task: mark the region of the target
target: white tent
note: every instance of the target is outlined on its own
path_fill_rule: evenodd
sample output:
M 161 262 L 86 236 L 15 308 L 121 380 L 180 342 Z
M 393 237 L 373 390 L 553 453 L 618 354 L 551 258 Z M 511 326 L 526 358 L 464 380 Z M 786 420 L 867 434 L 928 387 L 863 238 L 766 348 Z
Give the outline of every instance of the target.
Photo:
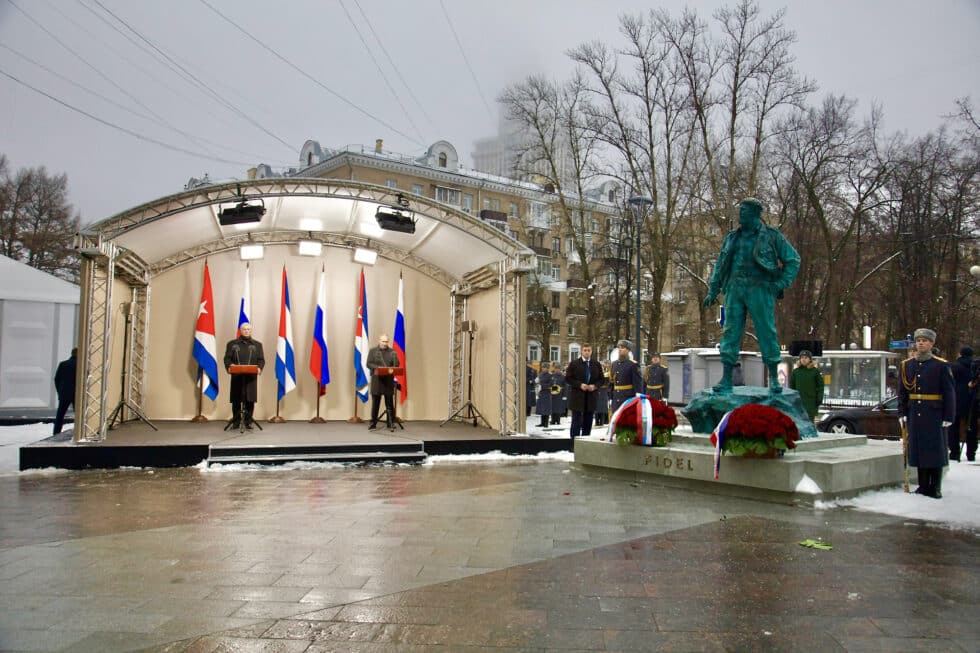
M 58 403 L 52 379 L 58 362 L 68 357 L 75 342 L 80 292 L 77 286 L 0 254 L 0 419 L 33 419 L 53 417 Z

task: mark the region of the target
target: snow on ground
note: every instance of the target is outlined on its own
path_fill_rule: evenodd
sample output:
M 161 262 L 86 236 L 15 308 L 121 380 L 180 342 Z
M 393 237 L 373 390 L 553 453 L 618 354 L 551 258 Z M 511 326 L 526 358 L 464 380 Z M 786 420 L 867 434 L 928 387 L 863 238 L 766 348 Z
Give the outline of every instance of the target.
M 911 493 L 907 495 L 900 487 L 866 492 L 852 499 L 821 502 L 817 502 L 816 509 L 830 509 L 844 507 L 939 523 L 954 528 L 980 529 L 980 463 L 955 462 L 945 471 L 942 488 L 944 499 L 936 500 Z M 50 473 L 51 469 L 19 472 L 19 447 L 49 437 L 51 433 L 51 424 L 36 423 L 22 426 L 0 426 L 0 475 Z M 510 456 L 496 451 L 485 454 L 430 456 L 424 465 L 453 464 L 460 463 L 473 464 L 512 463 L 516 461 L 539 462 L 572 462 L 572 452 L 543 453 L 538 455 Z M 218 465 L 208 469 L 203 463 L 197 468 L 209 472 L 265 471 L 341 467 L 341 463 L 319 463 L 297 462 L 279 466 L 249 465 Z M 527 420 L 527 432 L 516 436 L 564 438 L 569 437 L 569 419 L 563 419 L 561 425 L 540 429 L 539 418 L 533 415 Z M 916 487 L 915 470 L 911 470 L 911 489 Z M 602 429 L 593 429 L 594 435 Z

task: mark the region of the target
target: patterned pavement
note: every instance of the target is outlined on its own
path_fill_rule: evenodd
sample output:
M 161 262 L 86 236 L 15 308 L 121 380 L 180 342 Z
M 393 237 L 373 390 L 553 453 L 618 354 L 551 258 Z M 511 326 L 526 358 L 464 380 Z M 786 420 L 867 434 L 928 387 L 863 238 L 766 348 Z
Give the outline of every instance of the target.
M 352 468 L 274 469 L 262 471 L 128 470 L 19 475 L 0 479 L 0 650 L 9 651 L 394 651 L 980 651 L 980 541 L 977 534 L 872 513 L 792 507 L 602 478 L 559 461 Z M 833 544 L 833 551 L 803 548 L 799 541 L 818 538 Z

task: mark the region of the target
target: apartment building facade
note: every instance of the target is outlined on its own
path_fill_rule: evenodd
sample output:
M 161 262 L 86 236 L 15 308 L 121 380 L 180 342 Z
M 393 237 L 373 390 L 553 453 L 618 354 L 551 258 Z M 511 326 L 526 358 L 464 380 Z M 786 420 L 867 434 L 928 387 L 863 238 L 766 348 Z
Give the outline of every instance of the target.
M 557 196 L 548 184 L 517 180 L 461 167 L 456 147 L 444 140 L 432 144 L 422 156 L 414 157 L 385 151 L 379 139 L 374 146 L 349 146 L 328 150 L 312 139 L 305 143 L 300 153 L 300 168 L 289 171 L 290 176 L 345 179 L 374 184 L 437 200 L 483 220 L 521 242 L 536 254 L 537 268 L 528 275 L 528 303 L 526 357 L 532 361 L 565 363 L 579 355 L 585 336 L 586 305 L 592 295 L 601 303 L 620 289 L 614 277 L 624 271 L 631 255 L 628 243 L 621 241 L 624 199 L 616 182 L 606 182 L 587 197 L 573 200 L 577 209 L 583 209 L 588 232 L 583 234 L 593 286 L 586 287 L 581 269 L 582 263 L 567 228 L 562 224 Z M 685 332 L 684 303 L 666 302 L 663 325 L 680 325 Z M 592 343 L 603 353 L 611 351 L 616 338 L 625 335 L 608 333 L 605 342 Z M 256 177 L 275 176 L 268 166 L 259 166 L 248 173 Z M 659 342 L 670 345 L 669 328 L 659 330 Z M 649 298 L 649 289 L 642 287 L 644 297 Z M 671 293 L 675 276 L 670 275 Z

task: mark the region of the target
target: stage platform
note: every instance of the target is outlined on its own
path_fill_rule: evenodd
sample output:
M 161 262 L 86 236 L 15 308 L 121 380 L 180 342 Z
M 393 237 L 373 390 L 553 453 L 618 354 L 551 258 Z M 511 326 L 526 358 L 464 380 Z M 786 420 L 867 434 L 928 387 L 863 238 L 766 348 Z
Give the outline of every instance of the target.
M 429 455 L 488 453 L 492 450 L 514 455 L 570 450 L 570 440 L 566 437 L 502 436 L 492 429 L 472 426 L 470 422 L 450 422 L 441 427 L 438 421 L 404 422 L 404 428 L 369 430 L 366 422 L 357 425 L 338 420 L 315 425 L 305 421 L 293 421 L 277 424 L 261 421 L 262 430 L 244 431 L 224 431 L 225 421 L 215 421 L 198 424 L 187 421 L 153 420 L 158 432 L 138 421 L 124 423 L 109 431 L 106 440 L 98 443 L 73 443 L 71 431 L 20 448 L 20 469 L 57 468 L 74 469 L 134 467 L 169 467 L 192 466 L 204 462 L 211 464 L 247 463 L 278 464 L 294 461 L 364 463 L 379 462 L 421 462 Z

